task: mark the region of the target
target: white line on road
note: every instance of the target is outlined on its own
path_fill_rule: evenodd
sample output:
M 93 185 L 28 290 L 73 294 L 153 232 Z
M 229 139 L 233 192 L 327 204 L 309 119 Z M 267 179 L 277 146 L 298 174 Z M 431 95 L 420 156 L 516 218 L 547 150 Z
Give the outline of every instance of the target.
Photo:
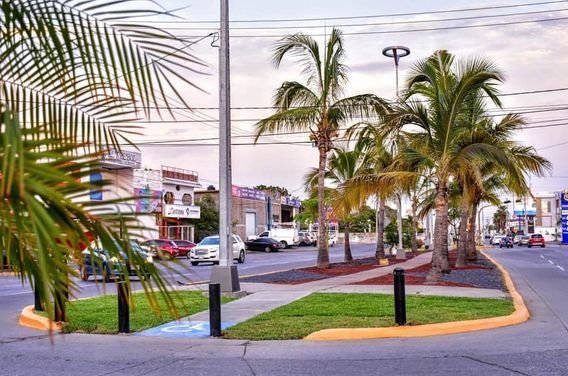
M 562 267 L 558 265 L 556 265 L 556 267 L 563 271 L 564 271 L 566 270 Z
M 540 257 L 543 259 L 545 259 L 544 255 L 541 254 Z
M 550 260 L 546 260 L 552 265 L 554 265 L 554 263 Z

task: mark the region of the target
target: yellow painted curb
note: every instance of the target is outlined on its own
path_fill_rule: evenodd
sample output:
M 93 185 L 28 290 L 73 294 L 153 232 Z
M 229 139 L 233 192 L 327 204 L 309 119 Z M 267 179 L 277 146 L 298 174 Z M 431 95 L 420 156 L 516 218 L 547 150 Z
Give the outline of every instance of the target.
M 491 257 L 481 251 L 482 254 L 494 263 L 501 272 L 506 286 L 510 293 L 515 310 L 511 315 L 473 320 L 442 323 L 411 326 L 405 326 L 382 328 L 354 328 L 328 329 L 319 331 L 312 333 L 304 338 L 306 340 L 345 340 L 389 338 L 418 337 L 444 335 L 477 331 L 497 328 L 519 324 L 525 322 L 529 319 L 530 315 L 521 295 L 517 291 L 507 271 Z
M 19 319 L 19 324 L 23 326 L 29 327 L 34 329 L 50 331 L 57 330 L 61 330 L 62 326 L 60 323 L 56 323 L 51 321 L 47 318 L 39 315 L 35 313 L 33 304 L 29 306 L 27 306 L 23 309 Z

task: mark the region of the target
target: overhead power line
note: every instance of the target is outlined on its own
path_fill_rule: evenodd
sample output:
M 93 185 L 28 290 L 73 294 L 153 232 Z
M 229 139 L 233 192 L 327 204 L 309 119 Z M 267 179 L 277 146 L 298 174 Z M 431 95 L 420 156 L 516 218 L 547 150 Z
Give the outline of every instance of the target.
M 444 14 L 465 12 L 480 11 L 526 7 L 546 5 L 562 3 L 566 3 L 566 0 L 554 1 L 536 2 L 516 4 L 466 8 L 411 12 L 374 15 L 343 16 L 329 17 L 295 18 L 254 19 L 244 20 L 231 20 L 230 23 L 271 23 L 302 22 L 327 21 L 361 19 L 384 18 L 437 14 Z M 219 20 L 189 20 L 187 21 L 177 20 L 175 21 L 150 21 L 153 23 L 172 23 L 179 24 L 183 23 L 196 24 L 219 24 Z M 149 21 L 135 21 L 148 23 Z
M 422 32 L 439 31 L 451 30 L 468 29 L 506 26 L 536 23 L 542 23 L 568 20 L 568 17 L 556 17 L 554 18 L 549 18 L 507 22 L 470 25 L 461 25 L 442 27 L 411 29 L 385 30 L 377 31 L 344 32 L 343 36 L 366 35 L 395 34 Z M 283 38 L 288 35 L 283 34 L 259 34 L 237 35 L 233 34 L 230 38 Z M 199 37 L 195 35 L 176 35 L 177 38 L 182 39 Z M 318 33 L 320 34 L 309 34 L 313 37 L 326 37 L 326 34 Z
M 339 28 L 381 26 L 408 25 L 444 22 L 464 21 L 486 19 L 525 16 L 539 14 L 559 12 L 567 11 L 568 8 L 562 8 L 560 9 L 555 9 L 513 13 L 497 14 L 484 15 L 461 17 L 421 20 L 399 21 L 389 22 L 342 24 L 307 25 L 295 26 L 264 26 L 242 27 L 232 27 L 231 30 L 284 30 L 291 29 L 296 30 L 330 28 L 332 27 Z M 213 31 L 217 29 L 214 27 L 164 27 L 163 30 L 181 30 L 188 31 L 188 30 Z

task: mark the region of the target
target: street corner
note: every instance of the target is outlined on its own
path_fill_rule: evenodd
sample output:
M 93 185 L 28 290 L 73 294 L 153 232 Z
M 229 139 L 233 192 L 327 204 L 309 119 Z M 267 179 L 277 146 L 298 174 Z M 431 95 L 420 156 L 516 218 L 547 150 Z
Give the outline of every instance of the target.
M 209 322 L 203 321 L 185 321 L 181 320 L 168 323 L 136 333 L 135 336 L 164 337 L 193 338 L 206 338 L 210 337 L 210 326 Z M 235 323 L 229 322 L 221 322 L 221 329 L 224 330 L 235 325 Z
M 447 335 L 493 329 L 520 324 L 529 320 L 530 314 L 521 295 L 516 289 L 510 275 L 504 267 L 492 258 L 482 251 L 482 254 L 486 257 L 498 268 L 501 273 L 506 286 L 510 293 L 515 310 L 511 315 L 492 317 L 483 319 L 440 323 L 423 325 L 409 326 L 402 326 L 382 328 L 349 328 L 327 329 L 314 332 L 305 337 L 304 340 L 317 341 L 374 339 L 420 337 Z
M 33 304 L 29 306 L 27 306 L 23 309 L 18 321 L 20 325 L 31 328 L 40 330 L 49 331 L 58 331 L 62 329 L 62 325 L 60 323 L 52 322 L 47 318 L 39 315 L 35 312 Z

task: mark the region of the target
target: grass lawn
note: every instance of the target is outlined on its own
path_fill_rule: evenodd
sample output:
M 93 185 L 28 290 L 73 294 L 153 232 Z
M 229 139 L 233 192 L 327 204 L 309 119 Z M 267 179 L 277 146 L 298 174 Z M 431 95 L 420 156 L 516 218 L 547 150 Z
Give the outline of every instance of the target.
M 64 332 L 79 332 L 88 333 L 111 334 L 118 332 L 118 312 L 116 295 L 106 295 L 94 298 L 72 301 L 67 304 L 67 315 L 68 323 L 64 328 Z M 165 301 L 160 294 L 156 292 L 156 297 L 161 311 L 157 313 L 152 310 L 144 293 L 133 293 L 134 306 L 130 310 L 130 328 L 132 332 L 139 331 L 153 327 L 175 320 L 174 316 L 168 311 Z M 195 291 L 181 291 L 172 293 L 181 318 L 208 309 L 208 298 L 202 296 L 201 292 Z M 235 299 L 222 297 L 222 304 Z
M 382 327 L 395 326 L 394 317 L 394 304 L 392 295 L 370 294 L 316 293 L 297 301 L 262 314 L 228 329 L 224 333 L 224 338 L 258 340 L 281 339 L 298 339 L 318 330 L 333 328 Z M 477 319 L 507 315 L 515 311 L 510 299 L 488 299 L 422 296 L 406 296 L 408 325 L 415 325 Z

